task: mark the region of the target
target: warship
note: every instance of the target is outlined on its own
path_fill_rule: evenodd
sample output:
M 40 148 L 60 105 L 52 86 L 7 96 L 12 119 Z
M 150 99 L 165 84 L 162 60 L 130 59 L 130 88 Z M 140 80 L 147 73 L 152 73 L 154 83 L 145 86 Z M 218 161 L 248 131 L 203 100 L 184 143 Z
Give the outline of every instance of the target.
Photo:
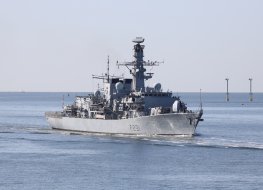
M 73 104 L 64 106 L 62 111 L 54 112 L 46 112 L 45 115 L 50 126 L 55 129 L 93 133 L 149 135 L 193 135 L 199 122 L 204 120 L 202 118 L 203 111 L 202 106 L 196 111 L 188 110 L 186 104 L 181 100 L 179 96 L 174 96 L 172 92 L 168 91 L 163 91 L 160 83 L 157 83 L 151 87 L 145 85 L 145 81 L 153 78 L 153 73 L 147 73 L 145 67 L 150 66 L 158 66 L 161 62 L 153 61 L 144 61 L 144 38 L 140 37 L 136 37 L 133 41 L 135 43 L 134 48 L 134 61 L 121 63 L 117 62 L 117 66 L 124 66 L 128 68 L 131 78 L 119 77 L 109 74 L 109 57 L 107 64 L 107 72 L 102 75 L 92 75 L 94 78 L 103 80 L 103 87 L 97 90 L 93 93 L 86 96 L 76 96 L 75 100 Z

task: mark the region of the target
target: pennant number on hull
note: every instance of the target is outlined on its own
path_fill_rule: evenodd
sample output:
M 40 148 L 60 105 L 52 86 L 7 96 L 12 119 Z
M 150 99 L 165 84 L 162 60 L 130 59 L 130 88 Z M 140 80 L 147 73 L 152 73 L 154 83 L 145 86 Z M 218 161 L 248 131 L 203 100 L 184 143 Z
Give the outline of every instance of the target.
M 133 131 L 140 131 L 141 130 L 139 126 L 135 124 L 130 124 L 129 127 L 130 125 L 130 130 Z

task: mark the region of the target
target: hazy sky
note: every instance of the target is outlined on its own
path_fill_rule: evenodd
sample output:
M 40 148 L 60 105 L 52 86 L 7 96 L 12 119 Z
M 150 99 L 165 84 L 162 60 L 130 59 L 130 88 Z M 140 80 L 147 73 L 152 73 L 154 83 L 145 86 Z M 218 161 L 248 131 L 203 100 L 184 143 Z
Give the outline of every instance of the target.
M 160 66 L 151 69 L 155 73 L 154 78 L 147 84 L 162 83 L 164 91 L 168 89 L 177 92 L 199 91 L 200 87 L 204 92 L 216 92 L 225 91 L 226 87 L 225 77 L 229 78 L 230 92 L 247 92 L 249 88 L 249 77 L 253 77 L 253 91 L 263 92 L 263 1 L 259 0 L 164 0 L 96 0 L 92 1 L 84 0 L 0 0 L 0 91 L 90 91 L 96 89 L 98 81 L 91 78 L 91 74 L 100 74 L 106 71 L 107 54 L 110 56 L 111 66 L 111 73 L 120 74 L 127 71 L 127 69 L 117 69 L 116 61 L 132 61 L 133 46 L 132 39 L 137 36 L 145 37 L 145 60 L 157 60 L 166 62 Z

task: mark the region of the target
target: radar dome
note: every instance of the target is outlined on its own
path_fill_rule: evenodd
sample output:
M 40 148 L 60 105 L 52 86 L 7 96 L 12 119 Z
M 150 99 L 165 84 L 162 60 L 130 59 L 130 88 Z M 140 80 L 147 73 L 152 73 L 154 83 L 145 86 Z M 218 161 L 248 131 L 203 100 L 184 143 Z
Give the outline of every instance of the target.
M 173 104 L 172 107 L 173 112 L 179 112 L 180 108 L 180 103 L 177 99 Z
M 94 92 L 94 95 L 97 97 L 101 95 L 101 92 L 98 90 Z
M 154 89 L 156 92 L 160 92 L 161 90 L 161 84 L 159 83 L 157 83 L 154 85 Z
M 118 93 L 119 92 L 124 88 L 122 87 L 124 87 L 122 82 L 117 82 L 115 85 L 115 87 Z

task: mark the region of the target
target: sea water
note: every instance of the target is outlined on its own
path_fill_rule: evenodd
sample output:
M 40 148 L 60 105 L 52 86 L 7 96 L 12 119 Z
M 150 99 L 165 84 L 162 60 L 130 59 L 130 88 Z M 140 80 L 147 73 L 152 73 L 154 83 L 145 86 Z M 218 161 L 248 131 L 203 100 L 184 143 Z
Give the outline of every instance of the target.
M 254 93 L 254 102 L 249 102 L 249 97 L 247 93 L 231 93 L 229 102 L 225 102 L 225 93 L 203 93 L 201 98 L 204 111 L 204 121 L 199 123 L 195 136 L 145 136 L 99 135 L 52 130 L 48 125 L 44 116 L 44 112 L 61 110 L 62 104 L 62 99 L 64 95 L 64 104 L 73 103 L 75 95 L 83 95 L 87 93 L 7 93 L 0 93 L 0 189 L 27 189 L 31 190 L 40 189 L 108 189 L 112 190 L 125 189 L 229 189 L 262 189 L 263 185 L 263 93 Z M 200 98 L 199 93 L 179 93 L 178 95 L 186 102 L 188 107 L 194 110 L 198 110 L 200 106 Z

